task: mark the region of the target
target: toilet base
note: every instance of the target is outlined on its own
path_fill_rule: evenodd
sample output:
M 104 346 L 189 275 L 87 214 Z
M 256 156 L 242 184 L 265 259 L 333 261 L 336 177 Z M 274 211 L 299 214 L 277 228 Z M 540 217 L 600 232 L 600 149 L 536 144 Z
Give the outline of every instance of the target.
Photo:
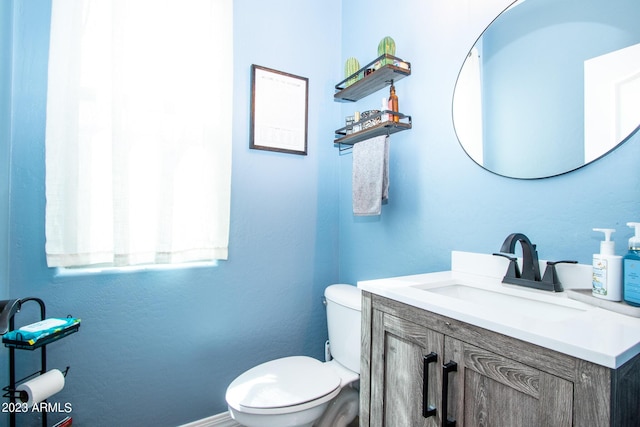
M 288 414 L 268 415 L 249 414 L 236 411 L 229 406 L 229 412 L 232 418 L 244 426 L 249 427 L 348 427 L 359 414 L 359 394 L 357 390 L 351 386 L 345 386 L 335 398 L 328 402 L 306 410 Z
M 312 427 L 317 419 L 321 417 L 331 402 L 330 401 L 302 411 L 291 413 L 270 415 L 245 413 L 236 411 L 232 407 L 228 407 L 231 417 L 239 423 L 246 427 Z
M 356 417 L 359 413 L 359 392 L 352 387 L 348 386 L 343 388 L 339 394 L 331 401 L 319 420 L 314 424 L 314 427 L 347 427 Z

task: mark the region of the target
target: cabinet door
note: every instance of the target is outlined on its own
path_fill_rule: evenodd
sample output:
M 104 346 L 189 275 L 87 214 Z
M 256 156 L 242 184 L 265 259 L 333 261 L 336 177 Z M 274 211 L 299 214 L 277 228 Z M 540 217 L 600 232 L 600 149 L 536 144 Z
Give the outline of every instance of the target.
M 570 382 L 450 337 L 445 338 L 445 363 L 451 360 L 457 363 L 457 371 L 449 373 L 448 408 L 448 417 L 455 420 L 458 427 L 490 426 L 495 427 L 560 427 L 572 425 L 573 398 L 573 384 Z
M 439 387 L 442 376 L 442 358 L 444 346 L 444 336 L 412 322 L 374 310 L 372 322 L 371 377 L 371 390 L 370 425 L 380 427 L 433 427 L 440 426 L 441 391 Z M 432 415 L 425 416 L 422 411 L 433 407 Z M 423 386 L 426 381 L 428 393 L 423 395 Z M 435 353 L 425 363 L 425 356 Z

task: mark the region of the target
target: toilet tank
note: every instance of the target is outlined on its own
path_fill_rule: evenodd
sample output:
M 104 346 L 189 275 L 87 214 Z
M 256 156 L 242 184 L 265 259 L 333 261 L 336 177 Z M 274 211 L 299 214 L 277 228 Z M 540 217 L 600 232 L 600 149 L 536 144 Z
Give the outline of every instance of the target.
M 360 370 L 361 338 L 361 290 L 354 286 L 342 284 L 330 285 L 325 290 L 328 331 L 331 356 L 343 366 L 358 374 Z

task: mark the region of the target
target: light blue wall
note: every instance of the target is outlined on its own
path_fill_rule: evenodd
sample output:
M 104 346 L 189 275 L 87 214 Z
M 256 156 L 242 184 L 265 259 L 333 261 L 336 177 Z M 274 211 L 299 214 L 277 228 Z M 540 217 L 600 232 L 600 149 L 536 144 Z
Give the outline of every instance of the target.
M 509 0 L 485 0 L 478 2 L 407 1 L 394 3 L 378 0 L 351 0 L 343 3 L 343 59 L 353 55 L 361 59 L 374 57 L 378 40 L 389 34 L 396 40 L 398 56 L 412 62 L 412 75 L 396 84 L 401 111 L 413 115 L 413 130 L 391 135 L 389 204 L 384 206 L 380 218 L 356 218 L 351 213 L 351 156 L 340 157 L 340 207 L 340 279 L 347 282 L 384 277 L 450 269 L 450 250 L 458 250 L 491 253 L 497 250 L 510 232 L 525 232 L 537 246 L 541 258 L 550 260 L 575 259 L 583 263 L 590 263 L 592 253 L 598 251 L 598 239 L 591 227 L 612 227 L 618 230 L 614 236 L 621 254 L 631 233 L 624 223 L 640 219 L 640 135 L 635 137 L 610 155 L 595 163 L 570 174 L 549 179 L 524 181 L 499 177 L 484 170 L 470 160 L 457 142 L 451 119 L 451 99 L 458 71 L 468 51 L 478 36 L 497 14 L 509 4 Z M 364 109 L 378 105 L 382 91 L 352 106 L 342 108 Z
M 46 301 L 49 316 L 73 315 L 84 319 L 79 333 L 49 347 L 50 367 L 71 367 L 64 390 L 50 401 L 72 402 L 74 422 L 87 426 L 174 426 L 225 411 L 224 391 L 231 380 L 249 367 L 275 357 L 303 354 L 321 358 L 327 329 L 321 297 L 324 287 L 338 280 L 337 163 L 330 136 L 339 115 L 331 97 L 333 81 L 339 67 L 340 21 L 335 18 L 341 8 L 339 0 L 316 2 L 264 1 L 234 0 L 235 56 L 232 62 L 220 62 L 234 78 L 232 212 L 229 260 L 211 268 L 62 277 L 46 267 L 44 255 L 44 137 L 48 36 L 50 5 L 48 0 L 16 1 L 14 79 L 10 247 L 11 278 L 9 292 L 11 297 L 39 296 Z M 249 149 L 250 67 L 252 63 L 309 77 L 309 156 L 298 156 Z M 35 354 L 21 352 L 24 376 L 35 369 Z M 26 306 L 20 320 L 34 317 Z M 6 371 L 6 357 L 0 355 L 0 370 Z
M 0 1 L 0 300 L 5 300 L 9 298 L 9 282 L 10 278 L 9 269 L 9 200 L 11 128 L 11 81 L 12 69 L 11 65 L 12 25 L 12 19 L 13 1 Z M 0 384 L 4 387 L 8 382 L 8 372 L 0 362 Z
M 494 252 L 511 231 L 526 232 L 538 246 L 541 258 L 574 258 L 586 263 L 599 244 L 590 229 L 594 226 L 618 227 L 616 238 L 620 250 L 628 234 L 623 224 L 640 216 L 640 175 L 634 167 L 640 157 L 640 142 L 637 137 L 603 160 L 566 176 L 536 181 L 520 181 L 498 177 L 478 167 L 458 145 L 451 121 L 451 96 L 460 65 L 470 46 L 492 18 L 507 5 L 508 0 L 473 2 L 355 0 L 312 2 L 234 0 L 235 14 L 232 217 L 230 259 L 213 268 L 60 278 L 44 266 L 44 118 L 48 13 L 48 0 L 30 0 L 16 3 L 14 83 L 10 245 L 11 297 L 40 296 L 47 301 L 50 315 L 74 314 L 84 320 L 79 333 L 49 347 L 51 367 L 71 366 L 66 388 L 53 401 L 72 402 L 74 420 L 83 425 L 137 425 L 172 426 L 224 411 L 224 390 L 233 377 L 253 365 L 274 357 L 300 353 L 320 357 L 326 333 L 321 294 L 326 284 L 448 269 L 451 249 Z M 350 106 L 332 102 L 333 86 L 341 78 L 344 58 L 355 55 L 363 63 L 375 57 L 378 41 L 387 34 L 397 39 L 398 55 L 412 62 L 412 76 L 397 83 L 401 111 L 413 115 L 414 129 L 392 136 L 390 201 L 379 218 L 355 218 L 351 213 L 351 154 L 341 155 L 332 145 L 333 130 L 341 126 L 343 116 L 352 111 L 378 107 L 382 92 Z M 249 76 L 251 62 L 310 77 L 309 157 L 248 150 Z
M 12 19 L 13 1 L 1 1 L 0 6 L 0 183 L 7 183 L 0 185 L 0 299 L 7 299 L 9 291 L 8 287 L 9 273 L 8 239 L 9 207 L 10 151 L 11 121 L 11 68 Z

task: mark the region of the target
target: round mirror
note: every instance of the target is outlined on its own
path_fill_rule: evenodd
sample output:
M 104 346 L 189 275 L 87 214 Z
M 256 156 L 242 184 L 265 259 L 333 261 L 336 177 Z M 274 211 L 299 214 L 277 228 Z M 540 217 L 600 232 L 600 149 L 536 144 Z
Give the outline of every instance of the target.
M 494 173 L 509 177 L 527 179 L 550 177 L 572 171 L 609 153 L 637 131 L 640 123 L 640 0 L 518 0 L 501 13 L 481 35 L 469 53 L 458 76 L 453 99 L 453 118 L 455 130 L 462 147 L 475 162 Z

